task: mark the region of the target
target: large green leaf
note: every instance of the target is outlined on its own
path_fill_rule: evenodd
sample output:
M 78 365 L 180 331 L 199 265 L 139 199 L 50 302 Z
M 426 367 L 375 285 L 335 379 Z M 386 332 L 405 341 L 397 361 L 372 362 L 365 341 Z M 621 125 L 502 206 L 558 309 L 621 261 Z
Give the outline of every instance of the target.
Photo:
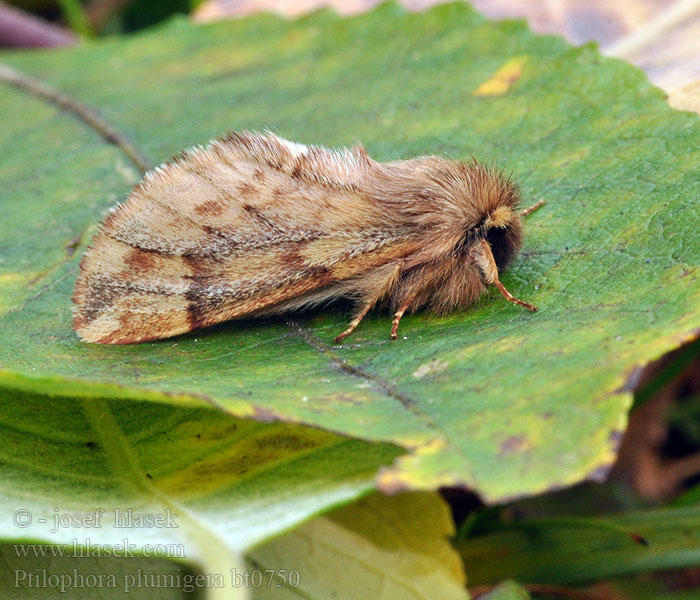
M 372 490 L 373 473 L 396 456 L 399 450 L 387 444 L 369 444 L 313 428 L 240 419 L 204 408 L 186 408 L 151 402 L 88 398 L 53 398 L 18 392 L 0 393 L 0 538 L 28 543 L 34 541 L 68 545 L 60 557 L 96 556 L 163 557 L 200 564 L 211 574 L 228 573 L 243 551 L 337 504 L 346 503 Z M 33 557 L 34 551 L 30 549 L 14 558 Z
M 700 505 L 678 508 L 669 508 L 612 515 L 605 520 L 549 519 L 516 522 L 495 532 L 461 540 L 457 545 L 467 565 L 470 585 L 496 583 L 504 577 L 512 577 L 528 583 L 568 584 L 606 579 L 639 572 L 695 566 L 700 560 Z M 636 543 L 625 531 L 642 537 L 647 544 Z
M 289 597 L 328 598 L 333 589 L 343 598 L 380 598 L 379 589 L 391 598 L 427 598 L 432 590 L 443 598 L 466 598 L 462 565 L 447 538 L 455 533 L 448 506 L 436 493 L 415 493 L 388 497 L 378 494 L 313 521 L 264 545 L 259 543 L 334 505 L 348 502 L 370 490 L 375 469 L 396 457 L 397 448 L 352 440 L 328 432 L 281 423 L 266 424 L 234 418 L 205 408 L 181 408 L 149 402 L 94 399 L 65 399 L 17 393 L 3 396 L 0 403 L 0 479 L 4 482 L 0 496 L 0 537 L 15 541 L 0 547 L 0 588 L 21 590 L 22 597 L 44 597 L 82 589 L 86 581 L 101 581 L 102 598 L 116 597 L 126 589 L 153 588 L 164 598 L 173 598 L 190 587 L 224 599 L 253 590 L 261 597 L 278 597 L 283 590 Z M 247 566 L 238 554 L 254 548 Z M 170 566 L 159 557 L 181 561 Z M 202 573 L 190 572 L 193 562 Z
M 100 110 L 106 120 L 154 162 L 230 128 L 270 128 L 300 142 L 336 145 L 361 141 L 378 160 L 432 153 L 477 157 L 513 172 L 528 200 L 547 199 L 548 205 L 528 218 L 524 253 L 502 278 L 510 290 L 541 308 L 532 316 L 493 294 L 469 310 L 438 318 L 423 312 L 403 320 L 400 341 L 389 343 L 387 313 L 371 315 L 341 349 L 328 345 L 348 319 L 344 306 L 313 313 L 295 323 L 282 320 L 235 322 L 163 342 L 126 347 L 101 347 L 79 343 L 70 327 L 70 298 L 79 257 L 105 211 L 139 178 L 130 153 L 112 132 L 88 127 L 75 117 L 76 106 L 58 107 L 32 91 L 0 86 L 2 211 L 0 280 L 3 339 L 0 378 L 4 386 L 54 394 L 151 399 L 169 403 L 210 405 L 240 416 L 301 422 L 369 440 L 393 442 L 407 453 L 377 478 L 385 489 L 467 485 L 490 500 L 535 492 L 600 474 L 611 463 L 630 400 L 629 388 L 636 368 L 695 335 L 700 325 L 698 169 L 700 165 L 698 117 L 672 111 L 639 71 L 621 62 L 602 58 L 592 46 L 573 49 L 557 38 L 533 36 L 521 22 L 490 23 L 459 3 L 412 15 L 390 4 L 364 16 L 345 20 L 324 12 L 293 22 L 265 16 L 201 27 L 180 20 L 147 34 L 63 51 L 3 55 L 5 62 Z

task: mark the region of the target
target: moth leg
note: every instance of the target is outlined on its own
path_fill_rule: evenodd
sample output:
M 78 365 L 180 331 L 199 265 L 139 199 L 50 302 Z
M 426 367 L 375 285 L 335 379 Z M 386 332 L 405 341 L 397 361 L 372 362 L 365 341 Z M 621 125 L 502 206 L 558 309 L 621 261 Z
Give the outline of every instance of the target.
M 346 330 L 334 338 L 334 343 L 339 343 L 353 332 L 371 308 L 391 291 L 400 275 L 403 268 L 403 261 L 400 260 L 381 269 L 378 269 L 374 275 L 364 282 L 364 288 L 359 290 L 364 299 L 364 303 L 351 322 Z
M 497 278 L 493 283 L 502 295 L 508 300 L 513 303 L 523 307 L 532 312 L 536 312 L 538 309 L 537 307 L 519 299 L 513 296 Z
M 366 303 L 353 319 L 346 330 L 341 333 L 334 338 L 334 343 L 339 343 L 352 333 L 375 303 L 374 300 Z
M 398 336 L 398 327 L 401 319 L 408 308 L 415 299 L 415 295 L 413 295 L 404 301 L 395 314 L 392 322 L 391 335 L 390 333 L 391 340 L 396 340 Z
M 544 205 L 546 204 L 546 200 L 542 199 L 540 200 L 529 207 L 525 209 L 520 212 L 520 217 L 525 217 Z
M 499 280 L 498 271 L 491 249 L 490 245 L 487 240 L 481 239 L 473 248 L 473 256 L 479 268 L 482 272 L 485 280 L 487 284 L 493 284 L 508 301 L 523 307 L 532 312 L 536 312 L 538 308 L 513 296 Z

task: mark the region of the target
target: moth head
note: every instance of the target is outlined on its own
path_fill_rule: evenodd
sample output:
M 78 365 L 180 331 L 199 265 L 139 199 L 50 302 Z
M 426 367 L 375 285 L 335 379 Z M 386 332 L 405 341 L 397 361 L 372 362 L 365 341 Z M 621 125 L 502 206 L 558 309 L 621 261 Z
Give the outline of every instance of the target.
M 459 161 L 433 156 L 392 163 L 392 170 L 396 176 L 378 183 L 383 198 L 389 197 L 404 218 L 416 224 L 418 229 L 426 232 L 426 243 L 418 254 L 415 263 L 443 260 L 448 257 L 461 257 L 468 259 L 470 249 L 478 239 L 486 239 L 489 243 L 499 271 L 507 267 L 519 250 L 522 237 L 522 225 L 519 211 L 520 191 L 512 179 L 494 168 L 486 166 L 475 160 Z
M 483 236 L 489 244 L 499 271 L 503 271 L 516 256 L 520 248 L 522 240 L 522 223 L 518 212 L 510 207 L 501 206 L 486 214 L 483 226 Z
M 507 267 L 519 251 L 522 240 L 522 223 L 519 211 L 520 195 L 518 187 L 510 178 L 495 170 L 473 162 L 463 164 L 464 179 L 466 183 L 461 191 L 463 195 L 463 229 L 459 244 L 465 253 L 469 254 L 471 248 L 478 240 L 487 240 L 499 271 Z

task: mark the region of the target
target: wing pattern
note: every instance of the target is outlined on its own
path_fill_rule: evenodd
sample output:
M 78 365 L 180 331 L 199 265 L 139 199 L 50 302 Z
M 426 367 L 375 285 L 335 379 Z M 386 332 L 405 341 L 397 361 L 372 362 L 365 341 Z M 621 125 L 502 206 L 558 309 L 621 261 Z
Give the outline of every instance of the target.
M 148 173 L 123 204 L 112 210 L 83 258 L 74 295 L 74 327 L 85 341 L 108 343 L 130 343 L 172 336 L 236 317 L 263 312 L 289 300 L 349 278 L 387 263 L 406 252 L 411 229 L 390 217 L 365 189 L 367 182 L 384 168 L 358 147 L 336 151 L 291 143 L 273 134 L 233 133 L 204 147 L 192 149 Z

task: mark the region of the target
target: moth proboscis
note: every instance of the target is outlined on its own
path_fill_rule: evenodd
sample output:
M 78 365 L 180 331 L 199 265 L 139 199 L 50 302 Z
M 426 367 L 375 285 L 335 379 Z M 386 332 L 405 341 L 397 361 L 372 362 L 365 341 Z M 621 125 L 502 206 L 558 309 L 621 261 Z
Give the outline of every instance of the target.
M 396 340 L 400 318 L 424 306 L 439 314 L 470 305 L 493 284 L 507 300 L 534 312 L 537 308 L 513 296 L 500 282 L 499 275 L 521 248 L 522 218 L 544 202 L 519 212 L 520 193 L 510 178 L 473 160 L 461 162 L 431 155 L 385 163 L 375 162 L 361 146 L 336 150 L 293 143 L 271 133 L 234 132 L 203 147 L 193 148 L 146 174 L 124 203 L 111 210 L 81 261 L 74 293 L 74 328 L 83 340 L 96 343 L 127 344 L 169 337 L 234 318 L 278 314 L 344 297 L 356 301 L 356 312 L 348 328 L 334 339 L 338 343 L 350 334 L 376 303 L 390 303 L 394 313 L 390 337 Z

